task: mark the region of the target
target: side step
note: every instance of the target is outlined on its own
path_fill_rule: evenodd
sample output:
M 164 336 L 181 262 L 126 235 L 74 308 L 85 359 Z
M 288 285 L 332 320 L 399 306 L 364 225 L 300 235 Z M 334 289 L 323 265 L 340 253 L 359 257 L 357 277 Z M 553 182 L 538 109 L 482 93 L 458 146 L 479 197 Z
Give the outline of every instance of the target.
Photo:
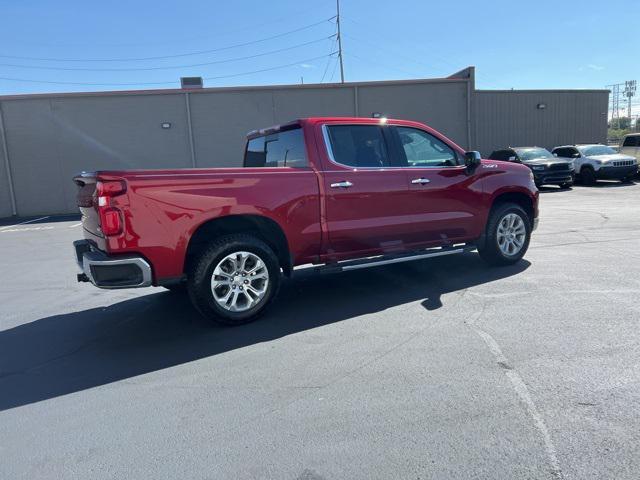
M 304 267 L 294 270 L 294 273 L 298 271 L 315 271 L 319 273 L 335 273 L 385 265 L 425 259 L 448 255 L 458 254 L 475 250 L 477 246 L 471 245 L 458 245 L 460 246 L 441 247 L 417 251 L 394 255 L 385 255 L 354 260 L 350 260 L 318 266 Z

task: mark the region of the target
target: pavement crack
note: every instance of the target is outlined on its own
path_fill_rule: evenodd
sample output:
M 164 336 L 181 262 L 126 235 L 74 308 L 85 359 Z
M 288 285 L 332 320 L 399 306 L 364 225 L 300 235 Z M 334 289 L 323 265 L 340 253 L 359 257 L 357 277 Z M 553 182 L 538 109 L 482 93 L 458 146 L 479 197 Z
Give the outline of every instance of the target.
M 554 442 L 544 420 L 530 394 L 528 387 L 522 378 L 506 357 L 497 341 L 486 331 L 478 326 L 477 323 L 484 315 L 487 307 L 487 301 L 481 301 L 481 310 L 472 320 L 468 322 L 468 325 L 484 342 L 493 356 L 496 362 L 504 371 L 521 403 L 525 406 L 526 411 L 542 438 L 546 454 L 550 467 L 551 478 L 555 480 L 561 480 L 563 476 Z

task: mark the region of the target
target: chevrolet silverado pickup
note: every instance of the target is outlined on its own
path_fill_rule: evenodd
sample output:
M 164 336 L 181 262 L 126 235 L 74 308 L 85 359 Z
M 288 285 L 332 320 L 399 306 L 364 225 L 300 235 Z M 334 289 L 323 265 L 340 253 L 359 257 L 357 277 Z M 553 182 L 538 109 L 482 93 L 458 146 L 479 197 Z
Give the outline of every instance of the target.
M 290 276 L 299 267 L 336 272 L 477 250 L 490 265 L 506 265 L 519 261 L 525 253 L 538 218 L 538 194 L 531 170 L 523 165 L 500 161 L 481 160 L 479 152 L 467 152 L 432 128 L 409 120 L 341 118 L 308 118 L 248 133 L 242 168 L 102 171 L 80 174 L 73 179 L 78 186 L 77 202 L 82 214 L 84 239 L 73 242 L 82 280 L 104 289 L 161 286 L 173 290 L 186 289 L 196 309 L 212 320 L 231 325 L 246 323 L 262 313 L 276 296 L 283 276 Z

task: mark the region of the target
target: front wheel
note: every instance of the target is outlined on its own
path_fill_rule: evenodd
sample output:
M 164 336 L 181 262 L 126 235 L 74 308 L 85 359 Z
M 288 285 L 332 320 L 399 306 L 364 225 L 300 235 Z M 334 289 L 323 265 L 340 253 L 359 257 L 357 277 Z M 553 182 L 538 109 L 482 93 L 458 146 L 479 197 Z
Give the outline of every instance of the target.
M 489 217 L 485 234 L 485 240 L 478 250 L 481 257 L 488 263 L 492 265 L 508 265 L 518 262 L 525 254 L 529 245 L 531 233 L 531 220 L 523 208 L 513 203 L 505 203 L 494 208 Z
M 572 187 L 573 183 L 574 182 L 566 182 L 568 183 L 563 183 L 558 186 L 562 189 L 570 189 Z
M 279 263 L 272 249 L 262 241 L 250 235 L 238 234 L 225 236 L 212 243 L 199 255 L 188 275 L 188 289 L 191 300 L 198 311 L 211 320 L 227 325 L 237 325 L 247 323 L 257 318 L 271 302 L 279 289 L 281 274 Z
M 592 168 L 588 167 L 585 167 L 581 170 L 580 174 L 582 182 L 584 185 L 591 186 L 595 185 L 597 181 L 596 177 L 595 172 Z

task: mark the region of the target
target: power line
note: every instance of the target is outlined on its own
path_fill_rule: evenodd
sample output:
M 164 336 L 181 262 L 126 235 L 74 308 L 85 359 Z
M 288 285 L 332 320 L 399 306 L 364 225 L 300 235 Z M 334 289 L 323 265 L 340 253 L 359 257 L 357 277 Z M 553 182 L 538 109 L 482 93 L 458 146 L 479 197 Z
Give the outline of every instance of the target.
M 193 64 L 172 66 L 156 67 L 120 68 L 96 68 L 74 67 L 58 67 L 12 64 L 4 64 L 0 63 L 1 67 L 13 67 L 29 69 L 63 71 L 77 71 L 100 72 L 121 72 L 142 71 L 165 70 L 187 68 L 205 66 L 232 62 L 256 58 L 294 49 L 325 41 L 334 38 L 335 34 L 330 36 L 291 46 L 257 54 L 221 60 Z
M 257 23 L 247 25 L 241 28 L 223 30 L 215 29 L 215 35 L 200 35 L 182 36 L 161 41 L 155 40 L 137 42 L 117 43 L 103 43 L 91 44 L 95 47 L 133 47 L 149 45 L 159 45 L 174 44 L 178 41 L 182 42 L 187 41 L 217 38 L 221 36 L 257 29 L 284 21 L 291 21 L 292 17 L 297 17 L 311 13 L 321 9 L 326 9 L 321 5 L 315 5 L 313 7 L 295 11 L 288 11 L 286 16 L 278 17 L 268 21 Z M 0 42 L 5 43 L 12 42 L 27 45 L 44 46 L 48 48 L 55 47 L 61 47 L 65 48 L 82 46 L 86 46 L 86 42 L 81 44 L 75 43 L 66 43 L 53 42 L 45 43 L 22 39 L 18 39 L 13 36 L 9 39 L 0 39 Z
M 333 20 L 335 16 L 292 30 L 260 39 L 233 45 L 212 49 L 169 55 L 145 57 L 116 58 L 100 59 L 74 58 L 76 59 L 63 58 L 29 57 L 0 54 L 0 57 L 24 60 L 46 61 L 69 62 L 116 62 L 139 61 L 156 60 L 191 56 L 217 52 L 251 45 L 278 38 L 309 29 Z
M 332 55 L 329 55 L 321 78 L 320 83 L 323 83 L 326 75 L 328 71 L 328 69 L 332 59 Z M 333 51 L 335 49 L 337 41 L 333 41 L 331 46 L 331 50 L 329 51 Z
M 0 77 L 0 80 L 30 83 L 85 86 L 128 86 L 151 85 L 167 85 L 177 83 L 177 80 L 150 82 L 107 83 L 68 82 L 62 81 L 53 81 L 32 79 Z M 301 64 L 302 63 L 309 62 L 335 55 L 338 52 L 333 52 L 329 55 L 323 55 L 316 57 L 301 60 L 291 63 L 268 68 L 233 74 L 209 77 L 204 77 L 203 80 L 213 80 L 237 77 L 281 69 Z

